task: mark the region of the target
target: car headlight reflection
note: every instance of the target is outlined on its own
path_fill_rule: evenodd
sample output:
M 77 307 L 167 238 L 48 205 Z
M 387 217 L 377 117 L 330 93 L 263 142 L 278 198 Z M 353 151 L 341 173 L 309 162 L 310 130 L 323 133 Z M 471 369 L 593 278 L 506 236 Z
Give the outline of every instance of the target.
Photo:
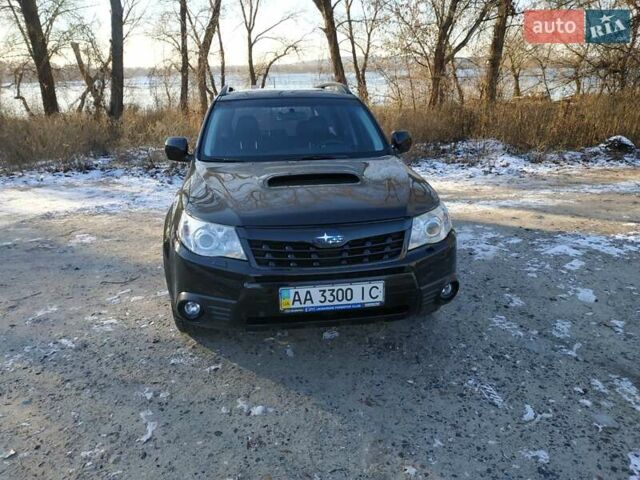
M 192 217 L 185 212 L 182 213 L 178 228 L 178 236 L 183 245 L 189 250 L 196 254 L 209 257 L 224 257 L 245 260 L 247 259 L 234 227 L 205 222 Z
M 439 206 L 435 209 L 413 218 L 411 234 L 410 239 L 409 250 L 414 249 L 423 245 L 428 244 L 436 243 L 444 240 L 452 229 L 452 225 L 448 211 L 445 205 L 441 202 Z

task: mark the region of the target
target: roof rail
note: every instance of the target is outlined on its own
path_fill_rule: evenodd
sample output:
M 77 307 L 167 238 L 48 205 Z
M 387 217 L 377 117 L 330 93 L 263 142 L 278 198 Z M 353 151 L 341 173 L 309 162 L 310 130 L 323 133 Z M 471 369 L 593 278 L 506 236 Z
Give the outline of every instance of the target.
M 348 86 L 342 83 L 333 81 L 325 82 L 314 86 L 314 88 L 323 89 L 334 89 L 342 93 L 351 95 L 352 93 L 348 87 Z
M 229 94 L 236 90 L 235 89 L 229 85 L 224 85 L 221 90 L 219 94 L 219 96 L 224 96 Z

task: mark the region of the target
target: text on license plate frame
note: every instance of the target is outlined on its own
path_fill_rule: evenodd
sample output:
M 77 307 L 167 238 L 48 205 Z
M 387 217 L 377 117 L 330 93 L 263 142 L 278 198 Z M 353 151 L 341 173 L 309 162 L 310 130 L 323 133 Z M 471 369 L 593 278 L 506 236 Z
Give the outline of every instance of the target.
M 279 303 L 280 311 L 284 313 L 317 312 L 325 311 L 348 310 L 363 308 L 377 307 L 383 305 L 385 301 L 385 284 L 384 280 L 373 281 L 305 286 L 283 287 L 279 288 Z

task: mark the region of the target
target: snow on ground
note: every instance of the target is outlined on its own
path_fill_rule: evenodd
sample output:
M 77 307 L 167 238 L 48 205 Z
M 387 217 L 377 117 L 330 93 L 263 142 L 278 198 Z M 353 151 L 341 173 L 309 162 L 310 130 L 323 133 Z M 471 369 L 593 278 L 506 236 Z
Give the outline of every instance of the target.
M 0 177 L 0 224 L 4 223 L 2 218 L 31 217 L 43 214 L 58 214 L 77 211 L 93 211 L 112 212 L 122 210 L 156 209 L 165 210 L 170 204 L 175 193 L 182 181 L 178 175 L 169 176 L 155 170 L 112 168 L 102 160 L 96 169 L 85 172 L 39 172 L 35 171 Z
M 640 449 L 633 451 L 628 454 L 629 464 L 629 469 L 632 474 L 629 478 L 629 480 L 640 480 Z
M 534 152 L 523 154 L 511 153 L 507 146 L 496 140 L 469 140 L 440 146 L 436 158 L 422 159 L 415 162 L 412 166 L 418 173 L 430 177 L 466 178 L 506 176 L 521 176 L 529 174 L 543 175 L 553 173 L 564 173 L 581 170 L 585 168 L 598 169 L 617 167 L 640 168 L 640 157 L 638 150 L 624 154 L 615 154 L 608 150 L 604 144 L 579 151 L 552 152 L 543 155 Z M 638 188 L 638 182 L 630 182 L 623 185 L 623 190 Z
M 640 251 L 640 234 L 614 235 L 609 236 L 576 234 L 560 234 L 551 239 L 542 239 L 536 243 L 536 248 L 541 254 L 554 256 L 561 255 L 572 257 L 581 256 L 587 250 L 595 251 L 616 257 L 623 256 Z M 566 267 L 572 269 L 580 268 L 583 264 L 577 263 Z

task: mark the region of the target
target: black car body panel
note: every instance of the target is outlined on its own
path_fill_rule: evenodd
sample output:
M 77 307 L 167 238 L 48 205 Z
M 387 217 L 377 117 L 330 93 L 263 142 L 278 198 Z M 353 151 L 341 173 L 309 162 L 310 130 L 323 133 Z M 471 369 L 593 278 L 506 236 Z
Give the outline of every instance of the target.
M 271 159 L 267 161 L 204 161 L 200 159 L 203 139 L 201 135 L 184 182 L 166 218 L 163 245 L 165 273 L 176 324 L 214 328 L 244 327 L 249 328 L 313 325 L 404 318 L 415 313 L 434 311 L 454 297 L 458 287 L 456 272 L 456 237 L 453 229 L 444 240 L 408 250 L 413 218 L 436 208 L 441 201 L 427 181 L 404 164 L 385 140 L 383 153 L 363 158 L 301 159 Z M 295 313 L 281 311 L 277 294 L 282 287 L 330 285 L 379 280 L 385 281 L 384 305 L 348 310 Z M 234 227 L 247 260 L 197 255 L 184 246 L 177 234 L 182 212 L 201 221 Z M 330 92 L 280 92 L 253 91 L 234 94 L 239 103 L 248 98 L 313 97 L 320 103 L 326 98 L 337 99 L 346 96 Z M 188 301 L 202 305 L 202 314 L 189 320 L 182 308 Z M 329 235 L 340 240 L 337 245 L 317 247 L 317 239 Z M 205 119 L 204 131 L 217 101 L 232 101 L 230 97 L 218 97 Z M 181 143 L 172 138 L 172 155 L 180 155 Z M 449 285 L 454 288 L 452 295 L 442 297 L 443 288 Z
M 199 327 L 223 329 L 237 327 L 251 328 L 280 327 L 303 325 L 323 325 L 369 321 L 382 319 L 391 320 L 401 319 L 421 311 L 425 314 L 436 310 L 444 303 L 437 298 L 443 286 L 458 280 L 455 273 L 456 263 L 455 234 L 453 230 L 446 239 L 438 244 L 418 248 L 400 259 L 375 266 L 367 265 L 356 267 L 306 271 L 302 270 L 266 271 L 244 261 L 218 258 L 208 259 L 194 254 L 176 241 L 168 254 L 166 264 L 169 290 L 177 305 L 188 300 L 196 300 L 204 306 L 205 314 L 192 324 Z M 384 307 L 346 311 L 293 314 L 280 312 L 278 306 L 278 289 L 284 286 L 331 284 L 343 282 L 379 280 L 385 280 L 387 291 Z
M 411 217 L 433 209 L 438 205 L 439 199 L 428 183 L 394 156 L 386 156 L 381 158 L 271 162 L 225 163 L 198 162 L 186 185 L 189 202 L 186 209 L 192 215 L 205 221 L 236 226 L 272 226 L 323 225 L 339 223 L 358 223 Z M 319 177 L 338 174 L 352 174 L 358 183 L 343 183 L 320 185 L 295 185 L 296 178 L 287 183 L 293 172 L 302 172 Z M 269 186 L 273 179 L 279 179 L 278 186 Z

